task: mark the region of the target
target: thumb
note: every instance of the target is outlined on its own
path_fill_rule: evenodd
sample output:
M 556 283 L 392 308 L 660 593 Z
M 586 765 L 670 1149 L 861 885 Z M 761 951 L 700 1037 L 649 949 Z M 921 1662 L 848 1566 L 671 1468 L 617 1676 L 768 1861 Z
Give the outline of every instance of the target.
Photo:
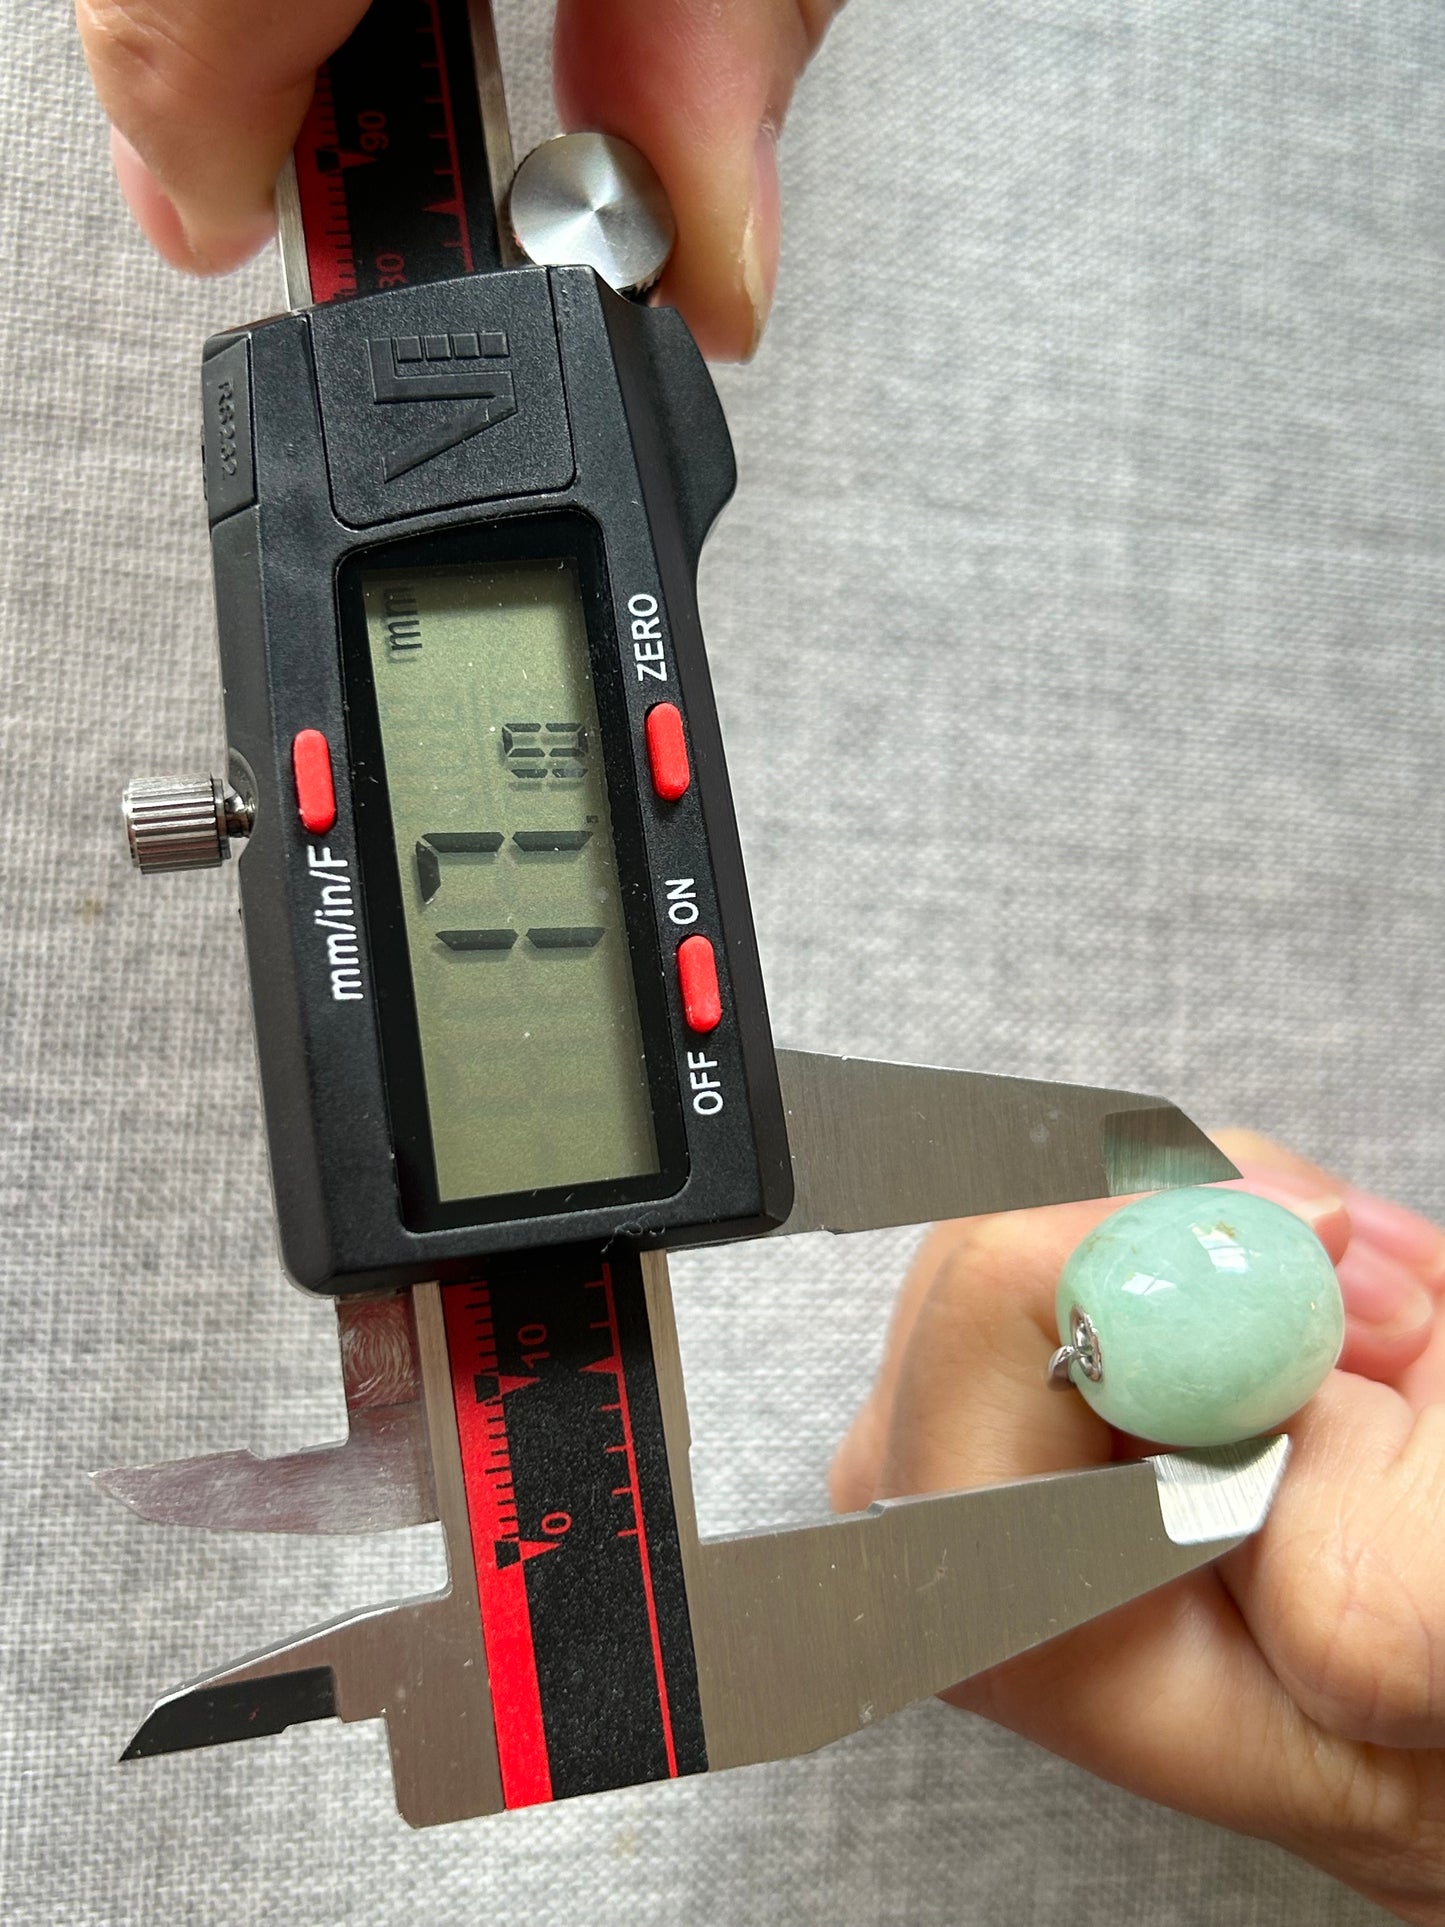
M 658 0 L 558 0 L 554 57 L 557 97 L 564 124 L 619 135 L 647 154 L 667 190 L 678 225 L 677 245 L 658 292 L 685 315 L 704 353 L 719 358 L 744 358 L 756 348 L 772 301 L 780 234 L 776 140 L 796 79 L 820 40 L 840 0 Z
M 112 149 L 119 185 L 148 241 L 173 265 L 196 273 L 224 272 L 254 252 L 271 233 L 273 184 L 304 119 L 317 66 L 343 41 L 366 9 L 364 0 L 231 0 L 225 5 L 197 5 L 194 0 L 77 0 L 77 20 L 98 96 L 113 125 Z

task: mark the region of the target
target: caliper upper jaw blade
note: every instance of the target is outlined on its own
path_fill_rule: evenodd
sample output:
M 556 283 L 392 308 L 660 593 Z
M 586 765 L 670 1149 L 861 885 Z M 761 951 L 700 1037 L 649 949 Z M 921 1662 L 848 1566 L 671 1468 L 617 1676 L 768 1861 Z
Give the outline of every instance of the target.
M 421 1827 L 501 1811 L 504 1803 L 439 1289 L 426 1283 L 409 1294 L 414 1312 L 416 1353 L 431 1461 L 429 1490 L 445 1532 L 451 1582 L 443 1593 L 359 1612 L 285 1642 L 181 1687 L 157 1702 L 121 1757 L 125 1760 L 276 1733 L 293 1724 L 332 1716 L 348 1721 L 382 1718 L 386 1721 L 398 1810 L 411 1825 Z
M 774 1235 L 816 1230 L 862 1231 L 1238 1178 L 1237 1169 L 1177 1107 L 1163 1099 L 1111 1089 L 779 1049 L 777 1058 L 796 1188 L 793 1211 Z
M 1208 1452 L 1171 1454 L 1132 1463 L 939 1496 L 895 1500 L 812 1528 L 694 1544 L 687 1585 L 709 1762 L 715 1769 L 809 1752 L 1114 1609 L 1229 1552 L 1262 1525 L 1285 1467 L 1289 1440 L 1277 1436 Z
M 150 1522 L 220 1531 L 351 1534 L 392 1530 L 435 1521 L 437 1509 L 410 1292 L 337 1301 L 336 1311 L 349 1430 L 344 1441 L 266 1459 L 242 1449 L 149 1466 L 115 1468 L 90 1475 L 100 1489 Z

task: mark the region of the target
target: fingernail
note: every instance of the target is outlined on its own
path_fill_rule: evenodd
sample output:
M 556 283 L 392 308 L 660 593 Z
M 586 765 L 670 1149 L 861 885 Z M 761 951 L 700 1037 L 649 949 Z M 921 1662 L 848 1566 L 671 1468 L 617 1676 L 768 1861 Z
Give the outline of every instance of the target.
M 1356 1236 L 1419 1274 L 1437 1291 L 1445 1286 L 1445 1234 L 1420 1215 L 1396 1203 L 1351 1185 L 1346 1187 L 1344 1195 Z
M 261 210 L 202 241 L 193 234 L 183 214 L 135 148 L 117 129 L 111 128 L 111 148 L 113 165 L 120 191 L 144 236 L 160 255 L 173 266 L 194 274 L 209 275 L 230 270 L 256 252 L 267 241 L 275 225 L 268 210 Z
M 876 1491 L 879 1453 L 876 1442 L 869 1439 L 870 1401 L 866 1401 L 838 1445 L 829 1466 L 828 1484 L 831 1501 L 836 1511 L 863 1510 L 872 1500 Z
M 1270 1170 L 1266 1173 L 1250 1173 L 1222 1188 L 1242 1189 L 1282 1205 L 1302 1218 L 1316 1231 L 1328 1218 L 1345 1212 L 1345 1204 L 1341 1195 L 1320 1192 L 1319 1188 L 1291 1175 Z
M 1267 1164 L 1258 1164 L 1246 1159 L 1235 1159 L 1243 1185 L 1252 1191 L 1269 1192 L 1277 1199 L 1301 1200 L 1328 1197 L 1337 1202 L 1343 1202 L 1343 1192 L 1324 1190 L 1318 1178 L 1311 1178 Z
M 748 351 L 749 358 L 756 351 L 769 316 L 775 288 L 780 242 L 780 193 L 776 151 L 777 133 L 773 124 L 764 121 L 754 146 L 752 197 L 743 235 L 740 260 L 744 291 L 753 315 L 753 335 Z
M 1372 1244 L 1352 1242 L 1336 1266 L 1347 1313 L 1374 1328 L 1379 1335 L 1391 1337 L 1417 1332 L 1435 1316 L 1435 1300 L 1408 1268 L 1375 1248 Z
M 177 251 L 190 252 L 179 212 L 135 148 L 117 128 L 111 128 L 111 154 L 118 186 L 131 213 L 146 239 L 167 259 L 175 263 Z

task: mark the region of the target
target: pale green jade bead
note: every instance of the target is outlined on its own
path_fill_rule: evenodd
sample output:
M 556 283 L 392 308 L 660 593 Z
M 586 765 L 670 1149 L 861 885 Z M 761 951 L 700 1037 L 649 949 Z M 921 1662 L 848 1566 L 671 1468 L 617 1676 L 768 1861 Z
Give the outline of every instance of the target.
M 1094 1383 L 1076 1359 L 1069 1367 L 1069 1380 L 1106 1422 L 1134 1436 L 1171 1446 L 1210 1446 L 1241 1442 L 1286 1421 L 1317 1391 L 1341 1355 L 1345 1316 L 1334 1265 L 1307 1223 L 1286 1208 L 1242 1191 L 1194 1188 L 1162 1191 L 1126 1205 L 1099 1224 L 1071 1255 L 1060 1278 L 1056 1307 L 1062 1344 L 1073 1343 L 1075 1311 L 1085 1313 L 1095 1330 L 1100 1378 Z

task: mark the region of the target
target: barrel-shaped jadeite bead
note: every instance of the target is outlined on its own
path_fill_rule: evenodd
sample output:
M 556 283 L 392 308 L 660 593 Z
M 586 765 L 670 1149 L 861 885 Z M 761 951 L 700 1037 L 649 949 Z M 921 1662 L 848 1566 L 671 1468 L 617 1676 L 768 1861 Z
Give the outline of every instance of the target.
M 1213 1446 L 1243 1441 L 1286 1421 L 1317 1391 L 1340 1355 L 1344 1333 L 1344 1307 L 1332 1261 L 1308 1225 L 1291 1211 L 1249 1193 L 1211 1188 L 1165 1190 L 1128 1204 L 1100 1223 L 1069 1257 L 1059 1284 L 1056 1306 L 1062 1343 L 1072 1343 L 1075 1311 L 1085 1313 L 1094 1330 L 1100 1375 L 1096 1383 L 1074 1362 L 1069 1378 L 1100 1416 L 1124 1432 L 1168 1446 Z

